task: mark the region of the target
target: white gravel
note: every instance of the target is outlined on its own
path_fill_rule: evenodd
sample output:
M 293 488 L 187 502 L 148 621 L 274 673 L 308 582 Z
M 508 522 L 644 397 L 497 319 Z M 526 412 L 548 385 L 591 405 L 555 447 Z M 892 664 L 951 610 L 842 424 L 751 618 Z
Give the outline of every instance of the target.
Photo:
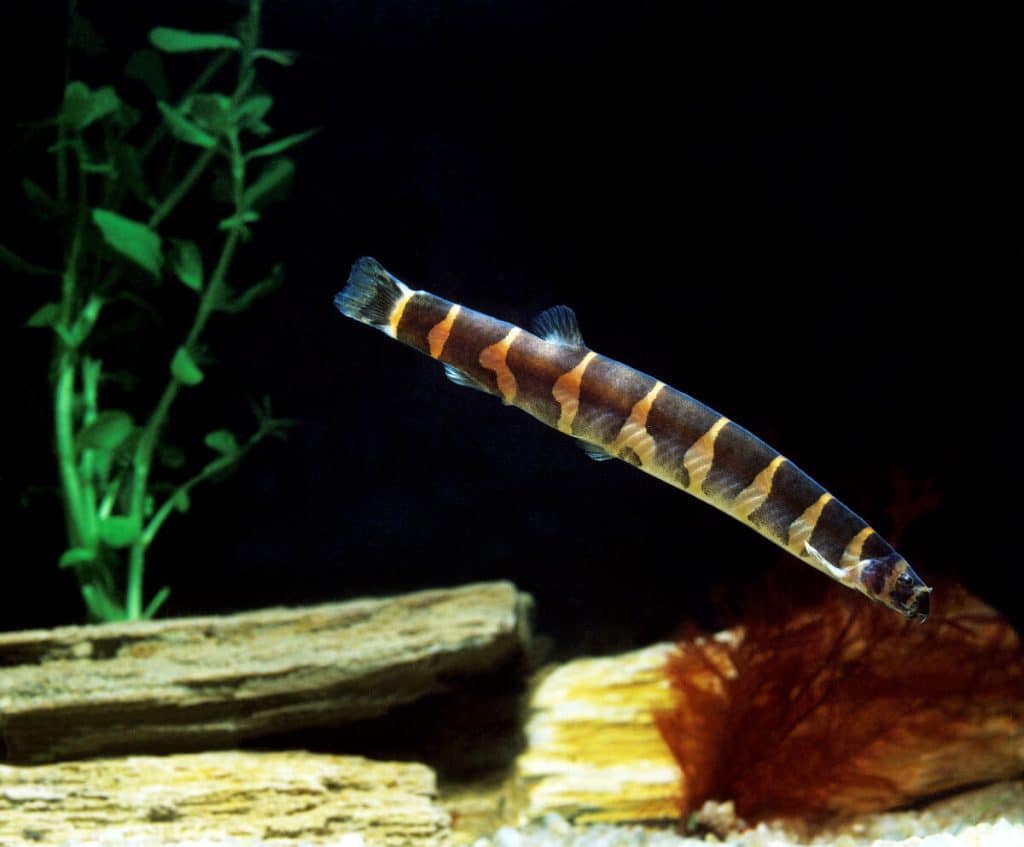
M 712 836 L 701 838 L 684 837 L 666 830 L 652 830 L 634 826 L 593 825 L 585 827 L 575 827 L 556 815 L 550 815 L 541 822 L 524 828 L 503 827 L 490 837 L 476 840 L 471 847 L 707 847 L 710 843 L 724 847 L 791 847 L 809 843 L 791 840 L 766 827 L 749 830 L 735 839 L 722 841 Z M 945 832 L 891 839 L 861 840 L 848 833 L 831 840 L 809 842 L 818 845 L 837 847 L 989 847 L 1024 847 L 1024 825 L 1001 818 L 995 822 L 967 825 L 955 832 Z M 350 834 L 329 842 L 303 842 L 234 838 L 173 841 L 175 847 L 270 847 L 287 844 L 291 847 L 374 847 L 357 834 Z M 111 832 L 97 838 L 65 842 L 61 847 L 144 847 L 167 846 L 168 842 L 146 838 L 131 838 Z
M 577 828 L 556 815 L 549 815 L 542 822 L 520 829 L 504 826 L 493 837 L 477 839 L 471 847 L 707 847 L 710 843 L 725 847 L 790 847 L 809 844 L 838 847 L 946 847 L 1024 847 L 1024 825 L 1002 818 L 996 821 L 962 826 L 954 832 L 949 831 L 908 837 L 863 839 L 851 834 L 844 834 L 825 840 L 800 841 L 768 827 L 757 827 L 729 840 L 722 841 L 711 835 L 702 838 L 686 837 L 664 830 L 652 830 L 634 826 L 593 825 Z

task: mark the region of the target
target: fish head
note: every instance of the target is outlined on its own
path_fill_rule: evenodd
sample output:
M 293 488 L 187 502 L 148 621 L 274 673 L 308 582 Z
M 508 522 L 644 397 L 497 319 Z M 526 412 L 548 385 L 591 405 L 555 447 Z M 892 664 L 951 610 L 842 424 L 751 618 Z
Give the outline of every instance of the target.
M 932 589 L 923 582 L 906 560 L 895 551 L 883 557 L 862 560 L 857 566 L 858 587 L 869 596 L 910 619 L 923 623 L 930 612 L 930 596 Z

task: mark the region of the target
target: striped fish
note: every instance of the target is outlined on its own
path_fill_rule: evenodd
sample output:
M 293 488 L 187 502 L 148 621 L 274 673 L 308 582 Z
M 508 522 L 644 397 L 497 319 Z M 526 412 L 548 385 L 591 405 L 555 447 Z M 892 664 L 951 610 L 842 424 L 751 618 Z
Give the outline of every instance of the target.
M 369 257 L 356 261 L 345 288 L 334 299 L 342 314 L 374 327 L 441 362 L 452 381 L 493 394 L 564 433 L 580 440 L 591 457 L 620 459 L 707 502 L 744 523 L 806 563 L 910 618 L 923 622 L 930 611 L 930 590 L 901 556 L 861 518 L 783 456 L 743 428 L 693 398 L 640 371 L 586 348 L 571 309 L 558 305 L 539 315 L 531 332 L 424 291 L 412 290 Z

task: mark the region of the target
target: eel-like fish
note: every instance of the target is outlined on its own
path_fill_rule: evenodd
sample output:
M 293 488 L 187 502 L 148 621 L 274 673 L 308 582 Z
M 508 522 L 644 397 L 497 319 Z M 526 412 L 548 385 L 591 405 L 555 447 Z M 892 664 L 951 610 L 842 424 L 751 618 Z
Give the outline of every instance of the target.
M 355 263 L 346 286 L 334 299 L 342 314 L 366 324 L 440 361 L 452 381 L 492 394 L 562 432 L 580 440 L 592 458 L 618 458 L 717 507 L 833 579 L 913 619 L 924 621 L 930 610 L 930 591 L 909 564 L 866 522 L 786 458 L 745 429 L 695 399 L 638 370 L 586 348 L 571 308 L 555 305 L 537 317 L 532 332 L 426 292 L 411 289 L 368 256 Z

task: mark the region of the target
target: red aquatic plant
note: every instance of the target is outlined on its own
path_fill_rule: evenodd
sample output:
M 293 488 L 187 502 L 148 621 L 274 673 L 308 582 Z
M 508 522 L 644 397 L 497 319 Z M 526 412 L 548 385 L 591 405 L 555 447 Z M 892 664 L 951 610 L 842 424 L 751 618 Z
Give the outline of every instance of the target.
M 838 586 L 816 604 L 749 621 L 719 637 L 687 639 L 679 644 L 667 669 L 678 700 L 675 708 L 656 715 L 659 729 L 683 771 L 683 818 L 709 800 L 733 800 L 738 814 L 748 821 L 797 816 L 807 818 L 893 808 L 958 786 L 1011 776 L 1024 770 L 1024 652 L 1017 634 L 998 613 L 957 586 L 936 590 L 937 609 L 925 624 L 912 623 Z

